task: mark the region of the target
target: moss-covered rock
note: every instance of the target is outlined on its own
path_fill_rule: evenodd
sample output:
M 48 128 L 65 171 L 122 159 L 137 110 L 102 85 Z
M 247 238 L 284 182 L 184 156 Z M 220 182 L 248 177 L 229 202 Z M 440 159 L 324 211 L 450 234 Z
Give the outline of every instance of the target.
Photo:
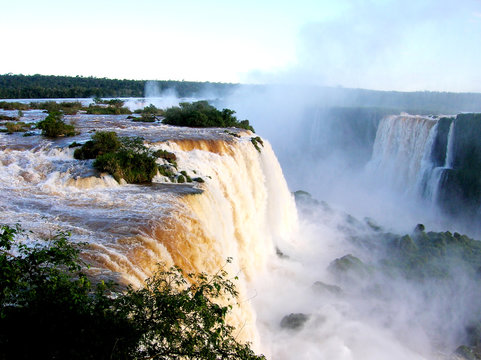
M 463 345 L 457 348 L 453 354 L 451 358 L 453 360 L 481 360 L 481 352 L 474 348 Z
M 321 294 L 327 294 L 334 295 L 338 296 L 343 294 L 343 291 L 341 287 L 334 285 L 327 284 L 323 282 L 319 281 L 316 281 L 313 285 L 313 290 Z
M 257 137 L 253 137 L 250 139 L 252 143 L 258 152 L 261 152 L 261 147 L 259 146 L 264 146 L 263 140 L 258 136 Z
M 177 181 L 177 183 L 185 183 L 186 181 L 185 177 L 181 174 L 179 175 L 178 175 L 176 179 Z
M 365 278 L 372 274 L 373 270 L 371 267 L 363 263 L 360 259 L 356 257 L 351 254 L 349 254 L 337 259 L 336 259 L 329 265 L 328 270 L 335 275 L 340 278 L 347 280 L 354 280 L 358 279 Z

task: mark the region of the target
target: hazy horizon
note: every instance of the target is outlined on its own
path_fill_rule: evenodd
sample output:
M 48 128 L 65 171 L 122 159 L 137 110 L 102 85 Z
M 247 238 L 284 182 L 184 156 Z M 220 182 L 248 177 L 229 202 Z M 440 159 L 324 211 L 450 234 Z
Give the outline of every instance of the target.
M 0 61 L 0 73 L 66 75 L 148 80 L 159 79 L 254 84 L 301 84 L 378 90 L 417 91 L 481 92 L 481 69 L 478 63 L 481 53 L 478 45 L 481 38 L 481 2 L 473 0 L 457 2 L 425 0 L 409 4 L 398 0 L 344 0 L 339 2 L 306 0 L 290 3 L 244 1 L 227 3 L 215 0 L 198 3 L 191 0 L 176 2 L 142 0 L 134 4 L 126 1 L 111 2 L 62 2 L 54 0 L 39 3 L 31 0 L 3 3 L 4 18 L 0 26 L 0 32 L 16 36 L 5 37 L 3 44 L 7 54 Z

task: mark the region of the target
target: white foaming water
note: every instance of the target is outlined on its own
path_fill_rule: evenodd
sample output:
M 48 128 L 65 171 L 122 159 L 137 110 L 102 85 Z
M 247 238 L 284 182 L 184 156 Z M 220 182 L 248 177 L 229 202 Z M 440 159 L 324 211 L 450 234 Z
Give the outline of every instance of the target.
M 454 146 L 455 130 L 454 132 L 455 123 L 454 118 L 450 125 L 448 135 L 447 147 L 445 164 L 445 168 L 450 169 L 452 169 L 454 164 Z
M 47 142 L 33 149 L 0 150 L 1 223 L 11 223 L 18 218 L 26 228 L 40 231 L 47 235 L 58 227 L 72 231 L 74 240 L 90 242 L 90 247 L 85 255 L 99 276 L 118 273 L 128 282 L 138 285 L 155 270 L 155 264 L 160 261 L 181 266 L 184 270 L 214 272 L 224 266 L 227 256 L 235 259 L 226 268 L 232 276 L 238 275 L 239 303 L 230 320 L 236 327 L 238 339 L 255 341 L 255 348 L 273 359 L 434 359 L 423 327 L 416 323 L 410 305 L 417 311 L 415 295 L 404 301 L 370 302 L 376 289 L 359 290 L 356 284 L 344 287 L 342 296 L 316 291 L 313 285 L 317 280 L 334 285 L 336 279 L 326 270 L 331 260 L 357 250 L 346 238 L 347 216 L 331 210 L 317 211 L 308 219 L 302 217 L 298 226 L 297 212 L 280 167 L 269 143 L 265 142 L 259 154 L 250 141 L 250 133 L 239 132 L 240 139 L 225 134 L 222 129 L 197 130 L 159 126 L 128 126 L 128 122 L 120 122 L 122 129 L 116 129 L 113 120 L 102 129 L 119 131 L 129 135 L 145 135 L 152 147 L 164 149 L 176 153 L 179 170 L 185 170 L 190 177 L 202 177 L 206 182 L 194 188 L 190 185 L 156 184 L 152 186 L 120 185 L 109 176 L 99 177 L 91 171 L 91 161 L 80 162 L 72 159 L 72 151 Z M 423 169 L 423 150 L 421 144 L 429 148 L 429 130 L 417 147 L 416 159 L 401 170 L 408 182 L 415 179 L 413 167 L 419 172 Z M 291 313 L 305 313 L 311 316 L 300 330 L 283 329 L 280 325 L 282 318 Z M 386 124 L 386 132 L 394 134 L 404 125 Z M 392 149 L 398 160 L 407 159 L 408 155 Z M 289 258 L 276 256 L 276 247 Z M 384 146 L 395 145 L 381 136 Z M 420 125 L 410 124 L 415 129 L 422 129 Z M 424 125 L 432 128 L 432 124 L 425 120 Z M 349 230 L 364 232 L 364 228 Z M 165 180 L 158 176 L 155 181 Z
M 367 172 L 392 188 L 404 193 L 414 195 L 418 193 L 419 179 L 422 176 L 429 164 L 426 158 L 426 151 L 430 152 L 434 139 L 434 132 L 431 131 L 437 122 L 433 119 L 420 116 L 404 115 L 398 116 L 388 116 L 381 121 L 378 128 L 374 145 L 372 158 L 367 167 Z
M 93 272 L 106 277 L 112 271 L 122 277 L 123 281 L 139 286 L 146 277 L 151 275 L 159 261 L 179 265 L 186 271 L 214 273 L 224 266 L 232 276 L 239 275 L 240 306 L 233 313 L 231 321 L 238 329 L 237 338 L 259 343 L 255 323 L 255 313 L 248 299 L 251 295 L 248 284 L 259 273 L 265 271 L 268 258 L 275 254 L 275 247 L 290 242 L 289 237 L 297 225 L 297 215 L 293 198 L 288 189 L 275 155 L 266 140 L 259 153 L 251 142 L 249 133 L 241 132 L 239 139 L 216 129 L 199 131 L 185 128 L 169 129 L 172 141 L 164 141 L 164 131 L 159 138 L 164 142 L 155 142 L 155 131 L 148 135 L 155 146 L 176 153 L 179 170 L 185 170 L 192 178 L 201 177 L 206 182 L 201 185 L 159 184 L 150 186 L 120 185 L 109 175 L 98 176 L 91 168 L 93 161 L 79 161 L 72 159 L 73 149 L 57 148 L 49 141 L 36 148 L 25 147 L 14 150 L 7 148 L 0 151 L 1 203 L 0 223 L 20 222 L 26 228 L 48 237 L 58 228 L 72 232 L 72 241 L 87 241 L 90 245 L 84 256 L 93 266 Z M 117 130 L 112 121 L 104 130 Z M 234 261 L 226 266 L 227 257 L 232 257 Z M 9 137 L 9 144 L 15 143 L 15 138 Z M 131 126 L 129 135 L 136 130 Z

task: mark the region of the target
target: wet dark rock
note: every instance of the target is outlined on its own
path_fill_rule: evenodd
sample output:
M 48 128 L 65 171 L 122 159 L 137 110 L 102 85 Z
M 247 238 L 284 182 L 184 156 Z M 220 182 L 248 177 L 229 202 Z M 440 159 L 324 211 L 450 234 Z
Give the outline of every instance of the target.
M 277 247 L 276 248 L 276 255 L 280 258 L 284 259 L 288 259 L 290 257 L 287 255 L 283 252 Z
M 452 355 L 450 360 L 481 360 L 481 352 L 477 349 L 463 345 L 458 347 Z
M 307 192 L 302 190 L 298 190 L 293 193 L 295 198 L 296 204 L 309 205 L 314 206 L 319 205 L 319 201 L 313 198 L 311 194 Z
M 364 220 L 367 226 L 371 229 L 377 232 L 381 231 L 383 230 L 381 226 L 377 224 L 374 220 L 368 217 L 367 216 Z
M 313 289 L 317 292 L 324 294 L 329 294 L 338 296 L 343 294 L 343 291 L 339 286 L 327 284 L 323 282 L 319 281 L 316 281 L 313 285 Z
M 282 319 L 280 324 L 281 328 L 283 328 L 295 330 L 302 328 L 305 323 L 309 318 L 309 315 L 301 313 L 291 313 Z
M 425 226 L 422 224 L 417 224 L 414 230 L 415 235 L 416 234 L 421 233 L 425 231 Z

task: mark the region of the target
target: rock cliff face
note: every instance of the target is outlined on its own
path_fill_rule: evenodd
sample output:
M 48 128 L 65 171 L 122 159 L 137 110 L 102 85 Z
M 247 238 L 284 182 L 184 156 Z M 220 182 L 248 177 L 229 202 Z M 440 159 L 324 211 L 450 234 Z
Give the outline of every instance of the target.
M 446 123 L 450 120 L 453 126 L 451 155 L 448 150 L 446 157 L 450 154 L 452 164 L 444 173 L 440 181 L 439 203 L 440 207 L 450 215 L 469 222 L 479 220 L 481 201 L 481 136 L 481 114 L 460 114 L 455 119 L 441 119 L 440 122 Z

